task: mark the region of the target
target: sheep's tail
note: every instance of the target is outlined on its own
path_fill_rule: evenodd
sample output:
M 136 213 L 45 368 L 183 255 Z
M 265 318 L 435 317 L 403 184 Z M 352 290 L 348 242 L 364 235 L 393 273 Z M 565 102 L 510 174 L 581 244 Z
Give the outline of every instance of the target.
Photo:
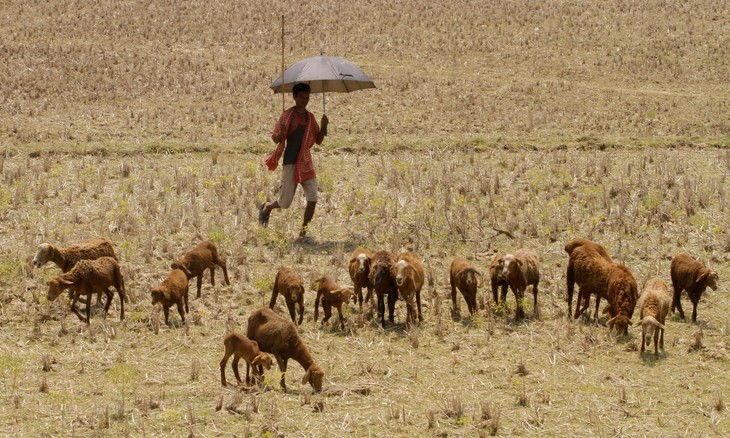
M 318 290 L 315 300 L 314 307 L 314 321 L 316 322 L 318 319 L 318 312 L 320 299 L 322 295 L 322 291 Z M 318 279 L 317 282 L 319 281 Z
M 126 292 L 123 275 L 122 275 L 120 267 L 116 264 L 114 270 L 115 279 L 115 283 L 118 284 L 121 290 L 123 299 L 126 303 L 130 303 L 130 300 Z

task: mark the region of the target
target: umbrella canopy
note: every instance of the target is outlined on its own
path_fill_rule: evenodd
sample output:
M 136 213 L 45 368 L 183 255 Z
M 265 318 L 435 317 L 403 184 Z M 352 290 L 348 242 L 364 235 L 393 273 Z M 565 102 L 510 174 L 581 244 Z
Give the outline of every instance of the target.
M 285 70 L 283 77 L 279 76 L 270 87 L 276 93 L 286 93 L 291 92 L 295 84 L 302 82 L 310 85 L 312 93 L 337 92 L 350 92 L 363 89 L 376 88 L 371 78 L 351 62 L 341 58 L 326 56 L 316 56 L 299 61 Z

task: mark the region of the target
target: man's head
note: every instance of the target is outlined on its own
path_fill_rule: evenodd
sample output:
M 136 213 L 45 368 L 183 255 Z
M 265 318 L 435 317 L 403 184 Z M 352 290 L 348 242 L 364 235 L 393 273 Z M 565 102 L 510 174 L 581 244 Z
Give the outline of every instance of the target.
M 293 87 L 292 94 L 297 107 L 302 108 L 306 108 L 309 101 L 309 97 L 311 90 L 310 86 L 305 83 L 298 83 Z
M 311 87 L 306 83 L 298 83 L 293 87 L 292 92 L 293 96 L 296 97 L 300 92 L 304 92 L 311 93 Z

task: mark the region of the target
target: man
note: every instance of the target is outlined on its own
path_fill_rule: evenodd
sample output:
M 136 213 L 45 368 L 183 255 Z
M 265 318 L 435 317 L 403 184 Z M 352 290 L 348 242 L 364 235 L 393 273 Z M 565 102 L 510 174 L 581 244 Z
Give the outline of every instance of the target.
M 321 119 L 321 130 L 312 113 L 306 110 L 311 90 L 310 86 L 305 83 L 298 83 L 293 88 L 292 92 L 295 105 L 282 113 L 274 129 L 271 139 L 278 144 L 276 149 L 266 160 L 267 167 L 271 172 L 277 168 L 279 160 L 283 156 L 283 164 L 279 199 L 271 203 L 265 202 L 259 208 L 259 221 L 263 226 L 267 226 L 271 211 L 277 208 L 287 209 L 291 204 L 298 184 L 301 185 L 307 202 L 299 238 L 305 238 L 308 225 L 312 218 L 315 210 L 317 199 L 317 181 L 311 153 L 311 149 L 314 144 L 322 144 L 328 125 L 327 115 L 323 115 Z

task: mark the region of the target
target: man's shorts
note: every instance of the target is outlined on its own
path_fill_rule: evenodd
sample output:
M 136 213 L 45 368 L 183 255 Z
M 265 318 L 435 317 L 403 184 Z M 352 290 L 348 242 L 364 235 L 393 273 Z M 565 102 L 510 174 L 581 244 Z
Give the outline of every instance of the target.
M 278 201 L 279 206 L 283 209 L 289 208 L 293 200 L 296 189 L 296 185 L 294 181 L 294 176 L 295 164 L 285 165 L 282 168 L 280 194 Z M 317 202 L 317 197 L 318 183 L 316 177 L 300 183 L 302 187 L 307 202 Z

